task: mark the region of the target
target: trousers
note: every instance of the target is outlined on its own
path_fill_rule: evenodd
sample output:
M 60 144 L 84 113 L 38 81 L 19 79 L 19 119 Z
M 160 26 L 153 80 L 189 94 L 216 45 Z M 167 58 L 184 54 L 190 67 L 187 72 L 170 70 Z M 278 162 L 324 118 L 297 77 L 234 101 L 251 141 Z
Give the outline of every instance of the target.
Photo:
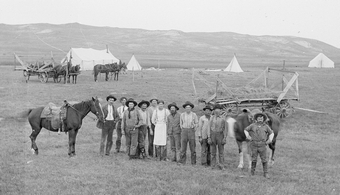
M 103 126 L 102 131 L 100 147 L 100 155 L 104 155 L 104 151 L 105 143 L 106 141 L 106 149 L 105 154 L 108 155 L 110 154 L 110 151 L 112 147 L 113 141 L 112 142 L 113 132 L 115 127 L 115 123 L 112 119 L 112 121 L 105 121 Z
M 122 133 L 121 124 L 122 120 L 119 120 L 119 121 L 117 125 L 116 131 L 117 131 L 116 147 L 116 151 L 119 152 L 121 147 L 121 143 Z
M 207 166 L 211 165 L 211 149 L 209 144 L 208 143 L 208 139 L 202 139 L 201 150 L 201 164 L 205 166 Z
M 218 150 L 219 160 L 219 164 L 224 164 L 224 144 L 223 146 L 222 141 L 224 137 L 224 136 L 223 132 L 213 132 L 212 130 L 211 135 L 211 139 L 212 143 L 210 147 L 211 147 L 211 164 L 212 166 L 216 166 L 216 160 L 217 148 Z
M 181 133 L 174 133 L 170 135 L 169 134 L 170 142 L 170 146 L 172 154 L 171 156 L 171 160 L 174 161 L 179 161 L 180 159 L 181 143 Z
M 138 129 L 138 149 L 137 154 L 139 155 L 140 153 L 144 153 L 145 151 L 145 141 L 147 129 L 147 125 L 141 125 Z
M 152 157 L 154 153 L 153 147 L 154 135 L 155 125 L 153 124 L 151 124 L 151 129 L 153 131 L 153 135 L 150 134 L 150 128 L 148 127 L 147 126 L 148 132 L 148 155 Z
M 128 156 L 132 158 L 137 158 L 138 139 L 138 129 L 137 127 L 134 131 L 133 128 L 127 128 L 125 131 L 126 143 L 126 147 Z
M 258 155 L 260 156 L 262 163 L 266 163 L 267 161 L 267 150 L 266 145 L 264 141 L 256 142 L 258 141 L 251 141 L 250 146 L 251 150 L 251 154 L 252 162 L 257 162 L 257 159 Z
M 180 159 L 180 163 L 185 164 L 186 162 L 186 158 L 187 146 L 189 142 L 189 146 L 191 153 L 191 164 L 194 165 L 196 164 L 196 145 L 195 134 L 195 130 L 192 128 L 184 128 L 182 129 L 181 138 L 181 146 Z

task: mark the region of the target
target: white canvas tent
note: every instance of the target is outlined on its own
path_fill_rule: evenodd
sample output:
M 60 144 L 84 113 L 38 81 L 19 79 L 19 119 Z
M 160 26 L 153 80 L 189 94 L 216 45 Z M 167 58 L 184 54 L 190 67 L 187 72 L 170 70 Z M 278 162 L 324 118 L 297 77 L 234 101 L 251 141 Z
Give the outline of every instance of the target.
M 237 72 L 244 72 L 241 68 L 237 60 L 235 54 L 228 66 L 222 71 Z
M 308 67 L 317 68 L 334 68 L 334 62 L 331 60 L 326 56 L 322 53 L 321 53 L 319 54 L 315 57 L 315 58 L 310 61 Z
M 142 68 L 138 61 L 137 60 L 134 55 L 133 55 L 130 60 L 127 66 L 127 70 L 131 70 L 138 71 L 142 70 Z
M 119 63 L 119 59 L 113 56 L 111 52 L 107 49 L 103 50 L 97 50 L 90 48 L 71 48 L 70 50 L 65 57 L 61 62 L 62 64 L 70 60 L 70 56 L 72 56 L 71 63 L 72 61 L 72 65 L 76 65 L 80 64 L 81 70 L 93 70 L 93 68 L 96 64 L 100 64 Z

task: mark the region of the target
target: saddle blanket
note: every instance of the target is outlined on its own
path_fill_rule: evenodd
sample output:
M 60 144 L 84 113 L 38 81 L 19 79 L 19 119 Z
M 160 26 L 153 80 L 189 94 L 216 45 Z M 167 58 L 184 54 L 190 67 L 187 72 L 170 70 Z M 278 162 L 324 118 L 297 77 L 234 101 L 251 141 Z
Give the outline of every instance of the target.
M 58 107 L 53 103 L 48 103 L 44 108 L 41 114 L 41 118 L 44 118 L 51 121 L 51 127 L 54 129 L 59 129 L 60 127 L 61 122 L 65 117 L 66 119 L 66 108 L 64 107 Z

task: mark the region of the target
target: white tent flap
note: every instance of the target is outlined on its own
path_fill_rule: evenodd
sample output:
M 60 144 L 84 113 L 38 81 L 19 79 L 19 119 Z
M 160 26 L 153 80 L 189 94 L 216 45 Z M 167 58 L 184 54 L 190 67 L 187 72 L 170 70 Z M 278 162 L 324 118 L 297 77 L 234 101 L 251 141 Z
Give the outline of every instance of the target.
M 127 70 L 131 70 L 138 71 L 142 70 L 142 68 L 138 61 L 137 60 L 134 55 L 133 55 L 130 60 L 127 66 Z
M 224 71 L 233 72 L 244 72 L 241 68 L 237 60 L 235 54 L 231 61 L 227 67 L 227 68 L 224 69 Z

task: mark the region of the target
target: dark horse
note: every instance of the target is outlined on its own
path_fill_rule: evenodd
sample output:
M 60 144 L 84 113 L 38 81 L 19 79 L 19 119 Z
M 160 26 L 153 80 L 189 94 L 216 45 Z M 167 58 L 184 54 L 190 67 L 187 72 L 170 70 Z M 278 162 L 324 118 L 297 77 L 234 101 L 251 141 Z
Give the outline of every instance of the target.
M 94 76 L 94 80 L 95 82 L 97 81 L 97 77 L 99 73 L 105 73 L 105 81 L 108 81 L 109 79 L 109 73 L 111 73 L 111 77 L 114 73 L 114 80 L 117 80 L 118 82 L 118 75 L 121 69 L 126 69 L 126 64 L 124 63 L 119 62 L 119 64 L 115 63 L 102 65 L 103 64 L 98 64 L 94 66 L 93 72 Z
M 92 99 L 71 105 L 67 105 L 67 112 L 65 121 L 64 125 L 66 133 L 67 131 L 69 135 L 69 149 L 68 154 L 70 157 L 75 155 L 75 148 L 76 138 L 78 131 L 82 125 L 82 121 L 86 115 L 90 112 L 96 115 L 99 120 L 103 122 L 103 115 L 101 107 L 97 98 L 92 98 Z M 30 123 L 32 130 L 30 137 L 32 143 L 31 147 L 35 154 L 38 154 L 38 148 L 35 141 L 38 135 L 43 127 L 47 129 L 54 132 L 58 132 L 58 129 L 53 129 L 51 126 L 51 121 L 44 119 L 46 118 L 41 118 L 41 114 L 44 108 L 45 107 L 37 107 L 39 108 L 29 109 L 27 114 L 29 123 Z
M 243 153 L 246 153 L 246 155 L 249 165 L 249 170 L 251 165 L 250 157 L 249 152 L 250 154 L 249 144 L 244 133 L 244 129 L 248 126 L 253 122 L 253 117 L 249 110 L 246 109 L 245 108 L 241 114 L 231 116 L 231 118 L 227 118 L 228 126 L 228 134 L 234 136 L 236 140 L 239 149 L 240 159 L 239 163 L 238 168 L 243 168 L 244 163 L 243 160 Z M 272 165 L 274 162 L 274 154 L 275 150 L 276 138 L 279 132 L 280 128 L 280 120 L 278 116 L 274 114 L 267 112 L 264 113 L 268 116 L 268 120 L 267 123 L 273 131 L 274 133 L 274 137 L 271 144 L 269 144 L 269 148 L 273 151 L 270 154 L 269 160 L 269 164 Z M 243 143 L 247 143 L 245 148 L 246 150 L 245 152 L 243 146 L 242 148 Z
M 54 82 L 56 82 L 59 76 L 63 76 L 64 78 L 64 85 L 66 82 L 66 77 L 67 79 L 67 83 L 70 83 L 70 78 L 72 75 L 72 83 L 76 84 L 78 74 L 80 73 L 80 65 L 72 66 L 73 65 L 69 62 L 68 61 L 67 65 L 61 66 L 63 65 L 58 65 L 53 68 L 55 74 L 54 75 Z M 69 74 L 67 75 L 67 70 Z
M 114 75 L 114 80 L 117 80 L 118 82 L 118 76 L 121 70 L 123 70 L 124 73 L 127 68 L 126 66 L 128 66 L 124 63 L 121 63 L 121 61 L 118 65 L 118 69 L 117 67 L 113 73 Z M 112 79 L 112 74 L 111 77 Z
M 76 84 L 77 80 L 77 77 L 80 72 L 80 65 L 75 65 L 77 66 L 72 66 L 69 71 L 68 80 L 70 83 L 70 78 L 72 75 L 72 83 Z

